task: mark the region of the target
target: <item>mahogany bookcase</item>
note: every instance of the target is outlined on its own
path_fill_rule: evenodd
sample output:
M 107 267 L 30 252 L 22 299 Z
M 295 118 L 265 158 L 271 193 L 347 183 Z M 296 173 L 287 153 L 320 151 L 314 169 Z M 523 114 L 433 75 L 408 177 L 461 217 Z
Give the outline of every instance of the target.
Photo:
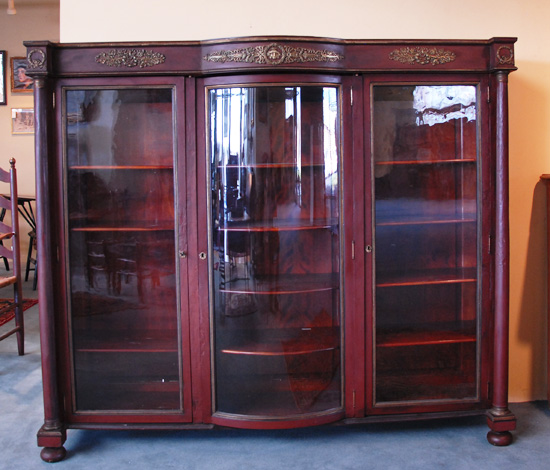
M 35 82 L 39 291 L 45 422 L 37 434 L 44 461 L 62 460 L 67 429 L 177 429 L 222 426 L 261 429 L 290 428 L 342 422 L 347 423 L 486 415 L 492 445 L 509 445 L 516 420 L 508 408 L 508 74 L 514 70 L 514 38 L 460 41 L 344 40 L 305 37 L 251 37 L 220 40 L 168 43 L 61 44 L 37 41 L 27 42 L 28 73 Z

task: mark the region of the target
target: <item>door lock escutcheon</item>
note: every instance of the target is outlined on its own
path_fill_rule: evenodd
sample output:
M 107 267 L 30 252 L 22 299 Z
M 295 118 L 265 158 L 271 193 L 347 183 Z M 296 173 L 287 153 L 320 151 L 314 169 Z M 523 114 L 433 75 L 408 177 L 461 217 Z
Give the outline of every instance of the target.
M 201 252 L 199 255 L 199 257 L 201 260 L 205 260 L 207 257 L 207 256 L 205 252 Z

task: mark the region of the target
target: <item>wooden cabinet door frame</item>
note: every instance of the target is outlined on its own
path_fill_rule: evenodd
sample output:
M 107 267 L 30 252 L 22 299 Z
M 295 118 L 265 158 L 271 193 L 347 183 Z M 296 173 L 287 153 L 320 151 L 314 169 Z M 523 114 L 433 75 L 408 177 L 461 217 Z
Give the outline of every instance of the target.
M 189 141 L 187 137 L 189 130 L 186 126 L 186 90 L 184 79 L 179 78 L 159 77 L 151 78 L 113 78 L 107 85 L 103 79 L 89 78 L 58 80 L 55 97 L 57 109 L 63 109 L 66 91 L 73 89 L 138 89 L 159 88 L 172 89 L 172 104 L 174 148 L 175 255 L 178 322 L 178 338 L 180 382 L 180 410 L 160 411 L 151 410 L 141 411 L 120 411 L 116 410 L 84 412 L 75 411 L 74 382 L 73 373 L 69 301 L 68 266 L 67 252 L 68 244 L 68 236 L 66 220 L 65 195 L 67 169 L 65 165 L 64 143 L 65 133 L 64 115 L 56 122 L 59 147 L 55 170 L 58 176 L 56 207 L 58 227 L 63 227 L 58 234 L 59 272 L 59 284 L 67 287 L 56 295 L 58 322 L 57 320 L 58 336 L 64 340 L 58 342 L 60 374 L 60 387 L 63 392 L 66 419 L 69 427 L 84 427 L 99 423 L 141 423 L 153 426 L 157 423 L 184 423 L 192 421 L 191 367 L 190 328 L 188 294 L 188 281 L 189 271 L 185 254 L 188 249 L 188 202 L 190 173 L 187 167 Z
M 492 335 L 492 318 L 493 286 L 491 280 L 494 268 L 494 261 L 491 251 L 491 239 L 493 235 L 494 213 L 494 194 L 492 190 L 494 179 L 491 169 L 494 165 L 489 118 L 489 81 L 486 75 L 473 74 L 469 76 L 447 75 L 412 75 L 404 74 L 399 76 L 393 75 L 364 76 L 364 108 L 365 174 L 365 187 L 370 189 L 365 191 L 364 226 L 366 245 L 373 248 L 366 255 L 365 270 L 366 314 L 365 337 L 366 350 L 365 377 L 365 412 L 367 416 L 401 413 L 434 412 L 444 412 L 452 410 L 473 411 L 487 408 L 490 404 L 492 350 L 487 337 Z M 371 103 L 373 86 L 410 85 L 423 85 L 474 85 L 477 89 L 478 146 L 477 217 L 478 222 L 477 233 L 478 240 L 477 257 L 478 286 L 477 303 L 478 318 L 477 323 L 477 390 L 475 398 L 446 400 L 397 402 L 380 405 L 375 403 L 374 388 L 374 315 L 374 261 L 376 249 L 374 245 L 374 188 Z M 360 197 L 360 193 L 356 192 L 356 197 Z

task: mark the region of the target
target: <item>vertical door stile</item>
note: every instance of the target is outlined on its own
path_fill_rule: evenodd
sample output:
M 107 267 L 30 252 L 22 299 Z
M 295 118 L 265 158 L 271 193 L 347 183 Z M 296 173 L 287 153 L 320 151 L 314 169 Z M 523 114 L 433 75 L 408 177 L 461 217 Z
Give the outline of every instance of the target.
M 356 75 L 346 80 L 343 111 L 343 213 L 346 243 L 345 248 L 344 281 L 345 329 L 344 341 L 345 347 L 345 393 L 346 413 L 347 417 L 360 417 L 365 415 L 365 387 L 366 373 L 365 332 L 366 323 L 365 310 L 368 295 L 364 276 L 366 259 L 364 249 L 367 235 L 364 228 L 365 219 L 364 210 L 366 188 L 365 173 L 369 160 L 366 156 L 363 122 L 364 116 L 364 100 L 368 99 L 363 90 L 363 76 Z
M 211 414 L 211 386 L 210 320 L 208 262 L 199 258 L 199 253 L 205 252 L 208 238 L 208 221 L 209 194 L 207 182 L 207 165 L 205 95 L 202 80 L 187 78 L 187 103 L 187 152 L 186 160 L 188 176 L 187 207 L 189 224 L 187 228 L 189 251 L 187 260 L 189 273 L 195 273 L 189 276 L 190 342 L 192 352 L 192 369 L 193 422 L 209 423 Z

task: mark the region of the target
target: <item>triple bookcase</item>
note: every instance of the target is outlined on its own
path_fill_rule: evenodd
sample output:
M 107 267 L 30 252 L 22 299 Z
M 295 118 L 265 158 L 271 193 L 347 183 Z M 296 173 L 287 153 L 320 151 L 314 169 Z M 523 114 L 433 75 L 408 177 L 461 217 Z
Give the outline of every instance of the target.
M 514 38 L 467 41 L 393 41 L 341 40 L 305 37 L 255 37 L 221 40 L 169 43 L 61 44 L 37 41 L 27 42 L 27 59 L 35 90 L 39 286 L 45 421 L 37 436 L 44 461 L 62 460 L 67 429 L 173 429 L 221 426 L 261 429 L 291 428 L 342 422 L 348 423 L 486 415 L 491 444 L 509 445 L 516 420 L 508 408 L 508 138 L 507 77 L 514 69 Z

